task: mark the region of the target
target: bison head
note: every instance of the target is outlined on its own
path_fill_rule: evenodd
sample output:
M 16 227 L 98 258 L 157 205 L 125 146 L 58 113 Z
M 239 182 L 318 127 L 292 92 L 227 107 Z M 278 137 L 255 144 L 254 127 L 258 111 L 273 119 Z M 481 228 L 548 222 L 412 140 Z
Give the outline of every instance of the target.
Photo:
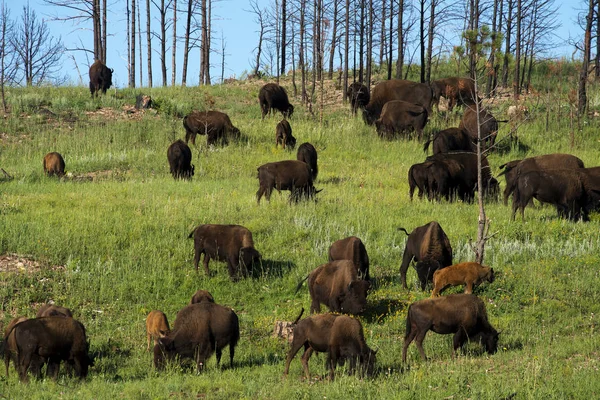
M 353 314 L 359 314 L 365 311 L 367 302 L 366 298 L 371 285 L 368 281 L 362 280 L 357 280 L 350 282 L 345 293 L 343 293 L 339 296 L 340 308 L 342 312 Z
M 371 349 L 367 347 L 366 351 L 360 356 L 360 360 L 362 367 L 362 373 L 368 377 L 372 377 L 374 374 L 374 369 L 376 361 L 376 357 L 377 351 Z
M 285 117 L 289 118 L 292 117 L 294 110 L 294 106 L 291 104 L 289 104 L 287 109 L 284 113 L 283 111 L 284 118 Z
M 368 125 L 373 125 L 376 119 L 374 113 L 370 110 L 368 106 L 367 105 L 364 109 L 363 107 L 363 118 L 364 122 Z
M 433 275 L 435 271 L 442 268 L 442 265 L 436 260 L 424 260 L 416 263 L 415 268 L 421 285 L 421 289 L 425 290 L 427 282 L 432 282 L 433 278 Z
M 240 262 L 243 276 L 247 276 L 249 271 L 251 272 L 253 264 L 260 262 L 261 255 L 255 248 L 251 247 L 244 247 L 240 249 Z
M 153 350 L 154 354 L 154 365 L 157 370 L 161 370 L 165 367 L 167 359 L 172 359 L 176 353 L 174 341 L 172 338 L 166 337 L 162 337 L 158 339 L 158 343 L 155 345 Z
M 494 354 L 497 352 L 497 348 L 499 337 L 499 333 L 494 328 L 490 326 L 489 330 L 482 335 L 483 344 L 485 345 L 486 351 L 490 354 Z

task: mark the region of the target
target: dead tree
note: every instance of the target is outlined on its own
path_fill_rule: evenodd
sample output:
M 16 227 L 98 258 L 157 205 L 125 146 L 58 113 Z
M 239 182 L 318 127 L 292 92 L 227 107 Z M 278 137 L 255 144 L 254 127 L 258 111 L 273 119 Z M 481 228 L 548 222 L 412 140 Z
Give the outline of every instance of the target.
M 151 34 L 151 17 L 150 0 L 146 0 L 146 31 L 147 51 L 147 55 L 148 85 L 151 89 L 153 84 L 152 69 L 152 57 Z
M 583 59 L 579 75 L 578 92 L 578 106 L 577 110 L 579 115 L 583 115 L 586 111 L 587 107 L 587 80 L 590 61 L 592 29 L 594 17 L 595 0 L 587 0 L 589 2 L 585 25 L 583 49 Z

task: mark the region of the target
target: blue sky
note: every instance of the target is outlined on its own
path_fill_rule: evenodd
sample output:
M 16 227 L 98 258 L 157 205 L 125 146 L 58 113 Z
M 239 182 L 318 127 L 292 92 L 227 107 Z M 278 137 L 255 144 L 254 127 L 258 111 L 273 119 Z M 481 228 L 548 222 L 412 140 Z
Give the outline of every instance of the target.
M 254 21 L 255 15 L 247 11 L 251 8 L 248 0 L 224 0 L 213 3 L 213 13 L 214 19 L 213 48 L 220 50 L 222 34 L 226 41 L 225 77 L 240 77 L 244 71 L 251 71 L 254 60 L 254 51 L 258 41 L 258 26 Z M 125 0 L 108 0 L 109 6 L 108 17 L 108 46 L 107 65 L 115 70 L 112 82 L 118 87 L 127 87 L 127 52 Z M 53 16 L 66 14 L 64 9 L 49 7 L 41 0 L 29 0 L 29 4 L 36 11 L 38 18 L 43 18 L 47 21 L 53 36 L 61 38 L 67 48 L 81 47 L 80 40 L 87 48 L 92 48 L 91 21 L 81 25 L 73 25 L 69 22 L 50 21 Z M 573 7 L 574 3 L 558 0 L 557 4 L 560 8 L 558 17 L 563 26 L 556 31 L 557 41 L 565 42 L 554 51 L 556 56 L 571 56 L 574 48 L 566 44 L 567 39 L 581 37 L 581 30 L 575 22 L 577 12 Z M 68 55 L 63 58 L 63 73 L 69 76 L 72 84 L 79 84 L 79 76 L 75 67 L 76 63 L 83 78 L 83 85 L 87 85 L 88 62 L 93 62 L 91 55 L 86 56 L 83 52 L 71 52 L 76 62 Z M 198 84 L 199 64 L 199 50 L 195 49 L 191 52 L 188 70 L 188 85 Z M 21 15 L 23 6 L 27 4 L 27 0 L 5 0 L 11 12 L 11 18 L 16 19 Z M 213 53 L 211 61 L 213 67 L 211 73 L 213 81 L 217 82 L 221 74 L 221 56 Z M 153 53 L 153 81 L 155 87 L 162 83 L 158 53 Z M 182 59 L 181 48 L 178 48 L 177 71 L 177 81 L 180 82 Z M 143 74 L 146 81 L 146 40 L 143 32 Z M 171 78 L 171 53 L 168 49 L 167 73 L 169 85 Z M 178 24 L 179 35 L 183 35 L 185 21 L 181 15 Z M 145 30 L 145 0 L 142 0 L 142 30 Z M 157 11 L 153 9 L 153 29 L 158 29 Z M 270 0 L 257 0 L 258 4 L 266 8 Z M 178 8 L 184 8 L 184 0 L 178 0 Z M 136 83 L 139 87 L 139 68 L 136 72 Z M 156 38 L 153 42 L 153 50 L 159 47 Z M 168 42 L 170 46 L 172 38 L 168 32 Z

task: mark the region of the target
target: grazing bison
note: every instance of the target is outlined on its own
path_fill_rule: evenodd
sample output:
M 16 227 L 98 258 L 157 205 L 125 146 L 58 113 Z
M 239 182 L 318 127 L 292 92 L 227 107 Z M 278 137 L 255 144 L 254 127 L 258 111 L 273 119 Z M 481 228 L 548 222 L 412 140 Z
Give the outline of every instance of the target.
M 174 179 L 190 179 L 194 174 L 195 167 L 191 163 L 192 153 L 190 148 L 183 140 L 179 139 L 170 145 L 167 152 L 167 156 L 170 167 L 170 172 Z
M 445 97 L 448 102 L 448 111 L 451 112 L 456 105 L 471 105 L 480 100 L 476 93 L 475 88 L 474 81 L 470 78 L 449 77 L 432 81 L 431 86 L 434 92 L 433 101 L 435 105 L 439 104 L 440 97 Z
M 309 292 L 312 300 L 310 313 L 320 312 L 320 304 L 323 303 L 333 312 L 340 312 L 354 314 L 359 314 L 365 311 L 367 302 L 366 297 L 371 286 L 369 282 L 358 278 L 357 268 L 351 260 L 337 260 L 320 266 L 315 269 L 305 278 L 299 283 L 296 292 L 299 290 L 305 280 L 308 279 Z
M 292 129 L 289 123 L 286 119 L 284 119 L 278 123 L 276 127 L 276 148 L 280 143 L 284 149 L 288 146 L 292 149 L 296 146 L 296 138 L 292 134 Z
M 419 198 L 422 198 L 425 192 L 430 200 L 432 198 L 431 194 L 432 186 L 429 181 L 431 175 L 431 167 L 434 162 L 428 161 L 422 163 L 414 164 L 409 168 L 408 174 L 409 192 L 410 199 L 412 202 L 413 198 L 415 189 L 418 189 L 418 194 Z
M 493 269 L 475 262 L 463 262 L 435 271 L 433 278 L 434 290 L 433 288 L 432 297 L 435 297 L 442 293 L 445 289 L 452 286 L 465 285 L 465 293 L 471 294 L 475 285 L 480 285 L 483 281 L 494 282 L 494 273 Z
M 36 315 L 36 318 L 54 316 L 68 317 L 71 318 L 73 317 L 71 310 L 67 308 L 59 306 L 49 304 L 45 304 L 41 306 Z
M 51 176 L 55 175 L 60 177 L 64 175 L 65 163 L 63 158 L 60 153 L 55 152 L 51 152 L 46 154 L 43 160 L 43 165 L 44 171 L 47 176 Z
M 294 109 L 293 105 L 289 103 L 287 92 L 284 88 L 275 83 L 267 83 L 260 89 L 258 97 L 262 113 L 262 119 L 274 110 L 279 110 L 286 119 L 292 116 Z
M 309 166 L 313 182 L 316 180 L 318 174 L 317 153 L 315 147 L 311 143 L 305 142 L 299 146 L 297 153 L 297 160 L 305 162 Z
M 218 111 L 194 111 L 183 118 L 183 125 L 186 131 L 186 136 L 185 141 L 187 144 L 191 138 L 191 143 L 195 145 L 195 139 L 197 134 L 203 135 L 207 135 L 207 145 L 214 145 L 218 142 L 224 144 L 228 144 L 230 138 L 239 139 L 241 134 L 238 128 L 233 125 L 228 115 Z
M 478 339 L 482 341 L 488 354 L 494 354 L 497 350 L 497 346 L 499 333 L 492 327 L 488 321 L 486 309 L 483 301 L 473 294 L 453 294 L 446 296 L 421 300 L 410 305 L 408 311 L 402 356 L 402 362 L 406 362 L 407 348 L 414 339 L 423 360 L 427 360 L 422 344 L 426 334 L 429 330 L 441 334 L 449 334 L 454 333 L 452 357 L 454 357 L 457 349 L 461 347 L 469 340 Z
M 365 340 L 361 322 L 349 316 L 333 314 L 321 314 L 308 317 L 298 322 L 294 329 L 292 343 L 286 359 L 286 364 L 284 372 L 284 376 L 288 375 L 290 363 L 300 349 L 304 346 L 304 352 L 301 359 L 306 379 L 310 378 L 308 362 L 313 352 L 327 352 L 326 364 L 329 369 L 329 378 L 333 381 L 337 364 L 349 360 L 350 367 L 349 372 L 354 374 L 357 362 L 360 366 L 360 375 L 372 376 L 377 353 L 368 347 Z
M 286 160 L 277 162 L 269 163 L 263 165 L 258 168 L 259 189 L 256 194 L 258 204 L 264 193 L 269 202 L 273 187 L 279 191 L 288 189 L 291 193 L 290 200 L 298 201 L 302 198 L 313 198 L 318 191 L 314 187 L 310 165 L 302 161 L 292 160 Z
M 377 132 L 380 137 L 384 137 L 389 139 L 393 138 L 396 133 L 400 133 L 416 131 L 418 138 L 422 138 L 422 132 L 428 120 L 428 114 L 425 107 L 400 100 L 393 100 L 385 103 L 379 119 L 375 121 Z
M 405 232 L 408 236 L 405 247 L 400 272 L 403 288 L 408 289 L 406 282 L 406 275 L 409 265 L 413 259 L 417 262 L 415 266 L 422 290 L 425 290 L 427 282 L 431 282 L 435 271 L 442 268 L 452 265 L 452 248 L 449 240 L 442 228 L 435 220 L 425 225 L 415 228 L 410 234 L 403 228 L 398 229 Z
M 203 302 L 196 304 L 188 305 L 178 312 L 172 331 L 167 336 L 158 339 L 158 344 L 154 346 L 154 365 L 156 369 L 163 369 L 167 360 L 189 358 L 193 359 L 196 363 L 197 371 L 200 372 L 208 359 L 216 351 L 217 367 L 220 362 L 223 348 L 229 346 L 230 364 L 232 368 L 235 350 L 239 338 L 239 322 L 236 313 L 229 308 L 210 302 Z
M 14 327 L 14 331 L 18 354 L 18 370 L 20 380 L 24 382 L 28 381 L 27 372 L 32 362 L 37 363 L 39 358 L 46 359 L 48 363 L 47 374 L 55 380 L 58 376 L 61 360 L 67 361 L 70 366 L 74 366 L 75 374 L 82 379 L 87 376 L 88 368 L 93 363 L 88 355 L 88 345 L 85 328 L 80 322 L 72 318 L 66 318 L 58 316 L 52 316 L 23 321 Z
M 427 152 L 431 142 L 433 142 L 433 154 L 448 153 L 448 152 L 459 151 L 476 152 L 476 147 L 469 135 L 462 130 L 457 128 L 449 128 L 444 130 L 443 130 L 436 134 L 433 139 L 428 140 L 424 145 L 424 152 Z
M 491 148 L 495 142 L 498 130 L 498 122 L 507 122 L 505 121 L 498 121 L 491 113 L 484 109 L 479 109 L 479 125 L 481 133 L 481 139 L 486 148 Z M 468 134 L 472 141 L 476 143 L 478 139 L 478 118 L 476 110 L 472 107 L 467 107 L 459 124 L 459 128 Z
M 112 84 L 112 75 L 114 70 L 109 68 L 99 60 L 97 60 L 89 67 L 89 78 L 90 80 L 89 87 L 92 97 L 96 96 L 101 91 L 104 95 Z
M 4 359 L 7 378 L 9 375 L 9 366 L 11 359 L 15 365 L 15 369 L 18 369 L 18 358 L 16 341 L 14 332 L 13 328 L 19 323 L 27 320 L 27 318 L 23 316 L 14 318 L 10 321 L 4 332 Z M 34 375 L 39 377 L 40 373 L 41 363 L 37 363 L 34 365 L 30 365 L 30 369 Z
M 433 91 L 429 85 L 405 80 L 393 79 L 378 83 L 373 89 L 369 103 L 363 108 L 363 119 L 368 125 L 372 125 L 380 116 L 385 103 L 392 100 L 402 100 L 406 102 L 422 106 L 427 110 L 427 114 L 431 116 L 431 106 L 433 95 Z
M 151 339 L 154 339 L 154 345 L 158 344 L 158 339 L 164 337 L 168 335 L 170 331 L 168 320 L 165 314 L 161 311 L 157 310 L 152 310 L 148 315 L 146 320 L 147 340 L 147 351 L 150 351 L 150 345 Z
M 189 304 L 195 304 L 203 302 L 209 302 L 213 303 L 215 302 L 213 297 L 211 293 L 205 290 L 198 290 L 192 297 Z
M 210 275 L 208 265 L 211 258 L 221 261 L 227 262 L 229 275 L 232 280 L 237 279 L 239 274 L 246 277 L 254 262 L 259 262 L 261 257 L 260 253 L 255 249 L 252 234 L 247 228 L 239 225 L 228 225 L 207 224 L 198 226 L 189 234 L 188 239 L 193 237 L 195 250 L 194 265 L 197 272 L 201 254 L 204 254 L 203 263 L 206 275 Z
M 575 156 L 569 154 L 555 153 L 527 158 L 523 160 L 514 160 L 499 166 L 503 170 L 498 176 L 504 175 L 506 180 L 506 186 L 504 192 L 504 203 L 506 206 L 508 198 L 515 188 L 517 175 L 533 171 L 542 171 L 558 169 L 577 169 L 584 168 L 584 164 L 582 160 Z
M 578 220 L 589 221 L 589 213 L 597 199 L 600 187 L 597 182 L 592 181 L 586 173 L 578 170 L 564 170 L 531 171 L 517 176 L 515 188 L 513 193 L 512 214 L 511 219 L 514 220 L 517 210 L 521 210 L 522 219 L 524 222 L 524 209 L 533 198 L 543 203 L 548 203 L 556 206 L 559 217 L 566 217 L 574 221 Z
M 352 113 L 354 115 L 356 114 L 358 109 L 362 109 L 368 104 L 370 100 L 370 96 L 368 88 L 363 84 L 359 82 L 354 82 L 348 86 L 346 94 L 350 101 Z
M 345 238 L 336 241 L 329 247 L 329 262 L 337 260 L 352 260 L 356 267 L 359 277 L 366 280 L 370 280 L 369 273 L 369 258 L 365 247 L 361 239 L 355 236 Z

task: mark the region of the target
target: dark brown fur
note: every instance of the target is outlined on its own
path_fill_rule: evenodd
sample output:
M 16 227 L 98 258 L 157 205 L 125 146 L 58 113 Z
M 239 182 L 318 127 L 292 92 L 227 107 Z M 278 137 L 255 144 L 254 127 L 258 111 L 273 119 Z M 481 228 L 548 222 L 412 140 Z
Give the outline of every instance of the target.
M 361 239 L 355 236 L 345 238 L 336 241 L 329 247 L 329 262 L 337 260 L 351 260 L 357 268 L 358 275 L 361 279 L 370 280 L 369 271 L 369 258 L 365 247 Z
M 494 280 L 494 270 L 488 266 L 484 266 L 475 262 L 463 262 L 435 271 L 433 278 L 434 288 L 432 292 L 432 297 L 435 297 L 442 293 L 445 289 L 452 286 L 465 285 L 465 293 L 471 294 L 474 287 L 485 281 L 492 283 Z
M 17 355 L 17 347 L 13 328 L 19 323 L 27 320 L 27 318 L 23 316 L 14 318 L 10 321 L 4 332 L 4 357 L 6 372 L 6 376 L 9 377 L 9 366 L 11 359 L 15 365 L 15 369 L 17 369 L 18 362 Z M 39 376 L 39 371 L 32 371 L 35 375 Z
M 421 300 L 410 305 L 408 310 L 402 357 L 402 362 L 406 363 L 407 348 L 414 339 L 423 360 L 427 360 L 422 344 L 426 334 L 429 330 L 441 334 L 454 334 L 452 355 L 469 340 L 480 338 L 489 354 L 493 354 L 497 351 L 498 333 L 488 322 L 487 313 L 483 301 L 473 294 L 451 294 L 451 295 Z
M 437 133 L 431 141 L 431 139 L 426 142 L 424 146 L 424 152 L 427 152 L 431 142 L 433 142 L 433 154 L 447 153 L 454 151 L 465 151 L 472 152 L 476 151 L 476 147 L 469 135 L 460 129 L 456 128 L 448 128 Z
M 474 104 L 475 100 L 479 101 L 479 97 L 475 94 L 475 86 L 473 80 L 469 78 L 450 77 L 432 81 L 431 86 L 434 92 L 433 103 L 437 106 L 441 97 L 447 98 L 448 104 L 448 111 L 451 112 L 456 105 L 470 105 Z
M 197 272 L 201 254 L 204 254 L 204 258 L 203 263 L 206 275 L 210 275 L 208 265 L 211 258 L 221 261 L 227 262 L 229 275 L 231 279 L 237 279 L 238 275 L 247 276 L 252 264 L 260 260 L 260 253 L 255 249 L 252 234 L 247 228 L 239 225 L 228 225 L 207 224 L 196 227 L 189 235 L 189 238 L 194 238 L 194 246 L 195 250 L 194 263 Z
M 396 133 L 408 133 L 412 131 L 416 132 L 419 139 L 422 139 L 423 131 L 428 119 L 428 114 L 425 107 L 400 100 L 393 100 L 385 103 L 379 119 L 375 121 L 377 131 L 380 137 L 384 137 L 390 139 L 394 137 Z
M 207 135 L 207 145 L 214 145 L 218 143 L 227 144 L 230 138 L 239 139 L 241 135 L 239 129 L 233 125 L 228 115 L 218 111 L 195 111 L 184 117 L 183 124 L 186 131 L 186 136 L 185 141 L 187 144 L 190 140 L 195 145 L 196 134 Z
M 425 192 L 429 199 L 430 195 L 430 190 L 429 177 L 430 175 L 429 168 L 433 162 L 425 162 L 423 163 L 413 164 L 409 169 L 408 173 L 409 193 L 410 200 L 412 201 L 413 199 L 415 189 L 418 189 L 418 197 L 422 198 Z
M 317 192 L 314 188 L 311 171 L 309 165 L 302 161 L 292 160 L 287 160 L 278 162 L 268 163 L 263 165 L 258 168 L 259 189 L 256 194 L 258 204 L 264 193 L 269 202 L 273 187 L 279 191 L 288 189 L 291 193 L 290 200 L 298 201 L 303 198 L 311 199 Z
M 89 87 L 92 98 L 99 93 L 97 92 L 102 92 L 102 94 L 105 94 L 112 84 L 112 75 L 114 70 L 107 67 L 101 61 L 97 60 L 89 67 Z
M 427 110 L 427 114 L 431 116 L 431 105 L 433 97 L 433 91 L 429 85 L 405 80 L 395 79 L 379 82 L 373 89 L 369 103 L 364 107 L 363 114 L 363 119 L 368 125 L 372 125 L 380 116 L 385 103 L 392 100 L 402 100 L 414 104 L 422 106 Z
M 310 378 L 308 362 L 313 352 L 327 352 L 327 358 L 326 364 L 329 368 L 329 380 L 334 380 L 336 366 L 338 362 L 349 360 L 350 366 L 350 373 L 354 373 L 358 362 L 361 370 L 359 374 L 369 376 L 373 374 L 374 365 L 376 361 L 376 351 L 371 350 L 367 345 L 364 337 L 363 328 L 360 321 L 348 316 L 332 314 L 322 314 L 309 317 L 299 321 L 294 329 L 293 341 L 287 356 L 284 376 L 288 376 L 290 363 L 300 349 L 304 346 L 304 352 L 301 359 L 306 378 Z
M 36 318 L 54 316 L 59 316 L 73 318 L 72 312 L 70 309 L 63 307 L 49 304 L 45 304 L 41 306 L 36 315 Z
M 370 99 L 370 94 L 368 88 L 363 84 L 359 82 L 354 82 L 348 86 L 346 94 L 350 102 L 352 113 L 354 115 L 357 113 L 358 109 L 362 109 L 369 103 Z
M 293 105 L 290 104 L 286 90 L 276 83 L 267 83 L 260 89 L 258 97 L 263 119 L 264 119 L 265 115 L 270 114 L 274 110 L 279 110 L 286 119 L 292 116 L 294 109 Z
M 313 182 L 316 180 L 318 173 L 318 159 L 316 150 L 311 143 L 305 142 L 299 146 L 297 153 L 297 160 L 305 162 L 309 166 Z
M 59 153 L 55 152 L 50 153 L 46 154 L 43 160 L 43 165 L 44 171 L 47 176 L 51 176 L 55 175 L 59 177 L 64 176 L 65 164 L 63 157 Z
M 147 351 L 150 351 L 150 347 L 151 339 L 154 339 L 154 346 L 158 343 L 158 338 L 164 337 L 168 335 L 170 331 L 168 320 L 166 315 L 162 311 L 156 310 L 152 310 L 148 315 L 146 319 L 147 341 Z
M 215 303 L 214 298 L 211 293 L 205 290 L 198 290 L 192 297 L 189 304 L 195 304 L 203 302 L 208 302 Z
M 406 274 L 410 264 L 413 259 L 418 263 L 415 266 L 421 285 L 421 289 L 425 290 L 427 282 L 431 282 L 433 277 L 434 272 L 438 269 L 446 267 L 452 264 L 452 248 L 449 240 L 442 228 L 435 220 L 425 225 L 416 228 L 409 234 L 405 229 L 401 228 L 409 237 L 407 238 L 400 271 L 401 280 L 404 288 L 408 289 L 406 282 Z
M 191 150 L 187 144 L 180 139 L 179 139 L 170 145 L 167 152 L 167 156 L 170 167 L 170 172 L 174 179 L 190 179 L 194 174 L 195 167 L 191 164 L 192 156 Z
M 177 356 L 181 359 L 190 358 L 196 361 L 197 372 L 200 372 L 211 355 L 216 351 L 217 367 L 220 362 L 223 348 L 229 345 L 230 366 L 233 367 L 235 348 L 239 340 L 239 322 L 236 313 L 229 308 L 210 302 L 203 302 L 196 304 L 188 305 L 178 312 L 173 329 L 167 337 L 159 338 L 158 344 L 154 346 L 154 366 L 158 369 L 163 369 L 167 360 L 173 360 Z
M 494 116 L 491 113 L 484 109 L 480 109 L 479 114 L 479 123 L 481 134 L 481 139 L 486 148 L 490 148 L 494 145 L 498 131 L 498 122 Z M 459 128 L 469 135 L 472 141 L 476 143 L 478 139 L 478 134 L 477 113 L 473 105 L 466 108 L 460 123 Z
M 286 119 L 284 119 L 278 123 L 276 127 L 276 148 L 280 143 L 285 150 L 286 146 L 292 149 L 296 146 L 296 138 L 292 134 L 292 129 L 289 123 Z

